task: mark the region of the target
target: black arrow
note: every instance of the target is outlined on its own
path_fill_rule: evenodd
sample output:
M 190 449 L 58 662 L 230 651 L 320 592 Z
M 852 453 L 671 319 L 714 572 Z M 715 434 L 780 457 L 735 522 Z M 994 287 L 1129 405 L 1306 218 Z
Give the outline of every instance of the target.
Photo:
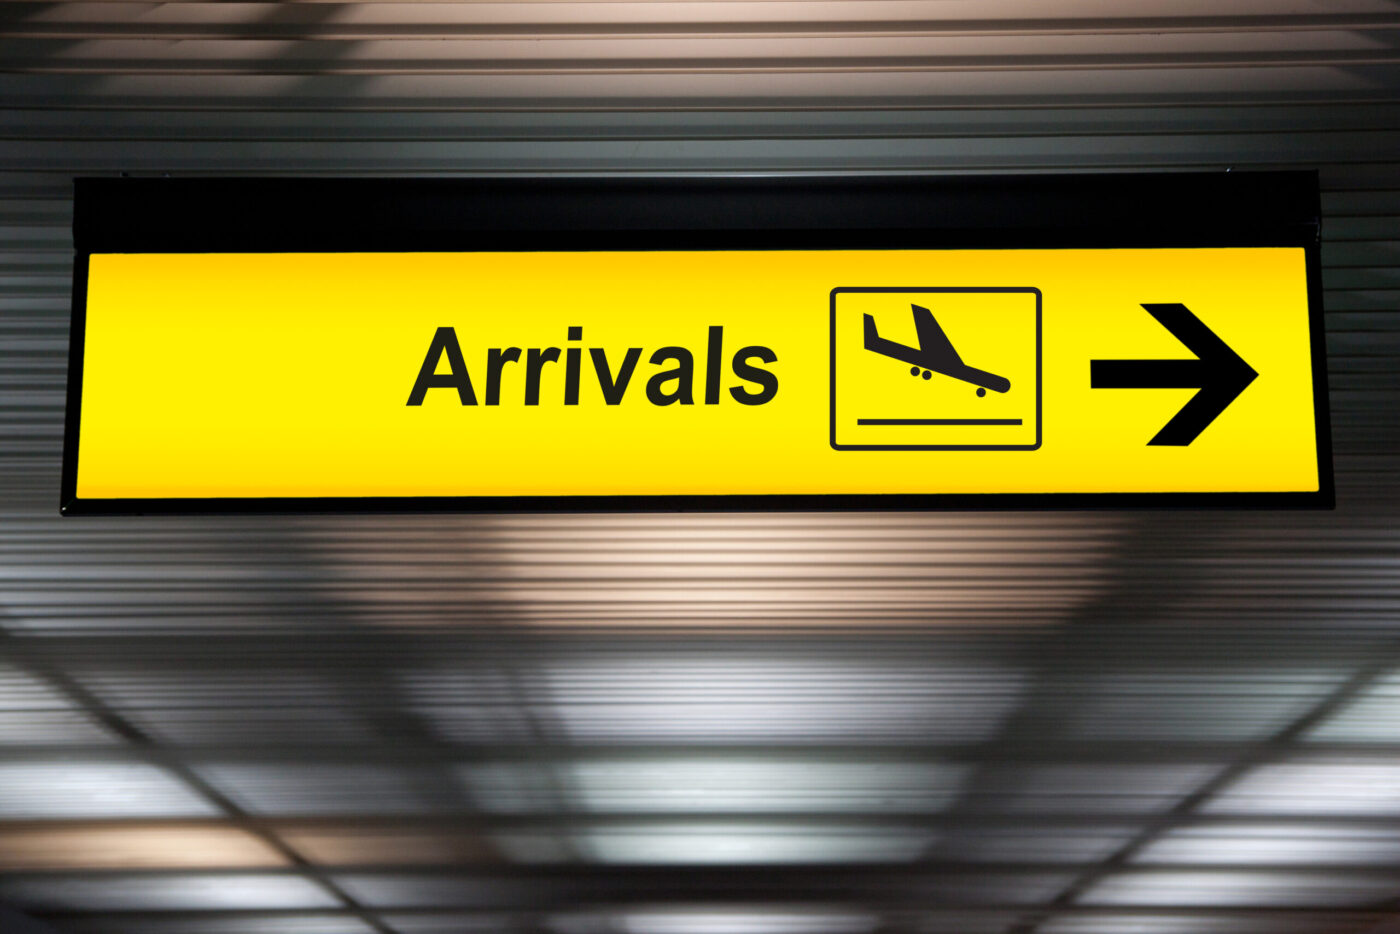
M 1116 360 L 1091 360 L 1091 388 L 1195 388 L 1200 389 L 1150 441 L 1148 445 L 1187 446 L 1248 387 L 1258 374 L 1182 303 L 1142 304 L 1141 306 L 1195 355 L 1198 359 Z

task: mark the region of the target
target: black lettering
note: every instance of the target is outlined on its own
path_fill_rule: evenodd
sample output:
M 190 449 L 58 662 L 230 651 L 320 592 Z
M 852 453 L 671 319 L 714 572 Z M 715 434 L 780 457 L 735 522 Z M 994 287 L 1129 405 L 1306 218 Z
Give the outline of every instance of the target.
M 493 348 L 488 349 L 486 396 L 485 405 L 499 405 L 502 370 L 506 362 L 518 362 L 521 354 L 521 349 L 517 347 L 510 347 L 505 349 Z
M 566 351 L 566 367 L 564 405 L 577 405 L 579 400 L 579 387 L 581 348 L 575 347 L 569 347 Z M 578 326 L 569 326 L 567 334 L 568 340 L 572 341 L 581 340 L 582 334 L 582 328 Z
M 422 404 L 428 388 L 456 388 L 462 405 L 477 405 L 476 397 L 455 331 L 452 327 L 439 327 L 435 332 L 416 380 L 412 388 L 407 405 L 418 406 Z M 450 372 L 445 374 L 436 374 L 437 365 L 445 354 Z
M 627 350 L 615 381 L 612 376 L 605 350 L 601 348 L 591 348 L 590 352 L 603 396 L 607 405 L 619 405 L 622 400 L 635 368 L 640 358 L 642 348 L 634 347 Z
M 484 405 L 499 405 L 505 365 L 526 359 L 524 405 L 539 406 L 543 366 L 565 359 L 564 405 L 579 405 L 583 347 L 574 346 L 525 349 L 514 347 L 488 349 Z M 479 404 L 454 327 L 438 327 L 435 332 L 407 401 L 408 406 L 422 405 L 430 388 L 455 388 L 462 406 Z M 660 366 L 670 363 L 671 367 L 655 373 L 647 380 L 646 395 L 653 405 L 694 404 L 695 359 L 691 351 L 678 345 L 659 348 L 649 356 L 650 363 Z M 750 362 L 776 363 L 777 357 L 773 349 L 755 344 L 738 350 L 731 360 L 733 375 L 757 388 L 738 385 L 729 388 L 730 395 L 742 405 L 762 405 L 776 397 L 779 383 L 776 373 Z M 628 348 L 615 375 L 604 348 L 588 348 L 604 401 L 609 405 L 621 405 L 643 352 L 641 347 Z M 723 326 L 709 326 L 706 346 L 704 404 L 719 404 L 721 376 L 719 361 L 724 351 Z M 582 326 L 569 326 L 567 337 L 570 342 L 582 340 Z M 448 372 L 436 373 L 445 358 Z
M 734 374 L 741 379 L 754 383 L 762 387 L 760 391 L 752 392 L 742 387 L 732 387 L 729 392 L 737 402 L 746 405 L 760 405 L 768 402 L 774 398 L 778 389 L 778 380 L 774 373 L 751 365 L 744 361 L 751 357 L 756 357 L 767 364 L 776 362 L 776 354 L 770 348 L 762 346 L 747 346 L 735 353 L 732 363 Z
M 723 326 L 711 326 L 708 330 L 708 343 L 707 347 L 705 401 L 705 405 L 714 405 L 719 403 L 721 371 L 721 361 L 723 350 Z
M 527 349 L 526 374 L 525 405 L 530 406 L 539 405 L 539 399 L 541 372 L 544 364 L 558 361 L 561 353 L 560 349 L 556 347 L 547 348 L 531 348 Z
M 646 392 L 649 400 L 654 404 L 660 406 L 669 405 L 678 402 L 685 405 L 693 404 L 692 392 L 693 370 L 693 357 L 686 348 L 672 346 L 660 348 L 651 355 L 650 363 L 659 364 L 666 360 L 675 360 L 678 364 L 676 368 L 662 371 L 653 375 L 648 382 Z M 676 389 L 672 392 L 663 392 L 662 387 L 667 382 L 676 382 Z

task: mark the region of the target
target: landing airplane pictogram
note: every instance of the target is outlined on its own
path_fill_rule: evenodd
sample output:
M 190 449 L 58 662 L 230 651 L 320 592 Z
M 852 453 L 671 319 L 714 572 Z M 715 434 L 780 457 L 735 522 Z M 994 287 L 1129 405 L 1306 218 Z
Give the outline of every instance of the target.
M 966 365 L 928 308 L 911 304 L 912 311 L 920 346 L 916 348 L 880 337 L 873 316 L 864 314 L 864 349 L 910 364 L 910 375 L 930 379 L 933 372 L 977 386 L 977 396 L 985 396 L 988 389 L 1001 393 L 1007 392 L 1011 385 L 1009 379 Z

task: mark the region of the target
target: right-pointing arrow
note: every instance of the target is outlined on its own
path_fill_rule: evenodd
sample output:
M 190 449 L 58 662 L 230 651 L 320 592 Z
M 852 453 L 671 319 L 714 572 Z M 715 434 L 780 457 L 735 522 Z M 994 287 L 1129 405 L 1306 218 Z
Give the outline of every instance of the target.
M 1115 360 L 1091 360 L 1091 387 L 1108 389 L 1123 388 L 1195 388 L 1200 389 L 1150 441 L 1147 445 L 1188 446 L 1259 375 L 1182 303 L 1144 304 L 1141 306 L 1196 355 L 1197 359 Z

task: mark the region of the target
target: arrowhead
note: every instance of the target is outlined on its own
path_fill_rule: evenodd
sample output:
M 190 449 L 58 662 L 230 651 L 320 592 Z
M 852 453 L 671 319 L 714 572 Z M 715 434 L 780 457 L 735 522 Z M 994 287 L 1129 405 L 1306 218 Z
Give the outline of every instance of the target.
M 1251 384 L 1259 374 L 1184 305 L 1179 303 L 1145 304 L 1141 306 L 1199 358 L 1201 369 L 1200 390 L 1147 444 L 1162 446 L 1187 446 L 1207 427 Z

